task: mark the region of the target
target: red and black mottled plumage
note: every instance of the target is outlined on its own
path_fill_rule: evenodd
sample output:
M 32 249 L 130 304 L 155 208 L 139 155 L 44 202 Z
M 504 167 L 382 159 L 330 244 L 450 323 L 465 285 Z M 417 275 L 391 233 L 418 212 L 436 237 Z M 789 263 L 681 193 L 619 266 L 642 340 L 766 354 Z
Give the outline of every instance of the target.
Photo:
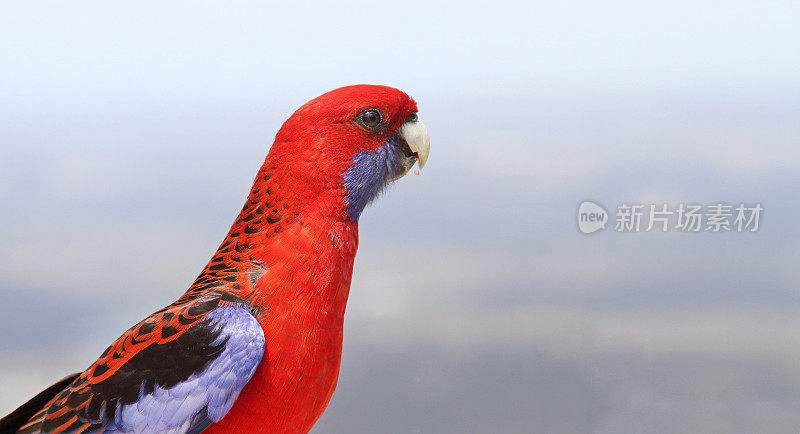
M 404 93 L 388 87 L 359 85 L 338 89 L 316 98 L 299 109 L 281 128 L 241 211 L 216 253 L 189 289 L 178 300 L 127 330 L 86 371 L 64 379 L 0 421 L 0 432 L 202 432 L 307 432 L 324 410 L 336 386 L 341 351 L 343 319 L 358 240 L 357 223 L 361 210 L 388 183 L 404 175 L 417 159 L 422 167 L 428 152 L 427 132 L 416 117 L 416 103 Z
M 223 344 L 212 345 L 218 334 L 204 318 L 213 309 L 219 305 L 227 293 L 198 302 L 177 304 L 157 312 L 127 331 L 101 354 L 100 358 L 21 427 L 20 432 L 81 432 L 102 429 L 102 419 L 114 419 L 117 406 L 137 402 L 141 388 L 147 393 L 152 393 L 156 384 L 166 388 L 172 387 L 204 367 L 207 363 L 221 352 Z M 186 348 L 193 348 L 190 352 L 181 350 Z

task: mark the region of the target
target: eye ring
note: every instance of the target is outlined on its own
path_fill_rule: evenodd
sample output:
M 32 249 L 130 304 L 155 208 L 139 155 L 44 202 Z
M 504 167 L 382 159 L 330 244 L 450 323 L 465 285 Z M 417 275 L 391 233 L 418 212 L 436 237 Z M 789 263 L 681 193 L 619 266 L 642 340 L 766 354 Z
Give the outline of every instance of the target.
M 408 121 L 413 122 L 419 121 L 418 120 L 418 114 L 415 110 L 413 113 L 412 111 L 408 117 Z
M 372 131 L 376 131 L 382 128 L 384 124 L 384 118 L 383 114 L 379 109 L 375 108 L 370 108 L 364 110 L 358 114 L 356 118 L 356 122 L 362 127 L 368 130 Z

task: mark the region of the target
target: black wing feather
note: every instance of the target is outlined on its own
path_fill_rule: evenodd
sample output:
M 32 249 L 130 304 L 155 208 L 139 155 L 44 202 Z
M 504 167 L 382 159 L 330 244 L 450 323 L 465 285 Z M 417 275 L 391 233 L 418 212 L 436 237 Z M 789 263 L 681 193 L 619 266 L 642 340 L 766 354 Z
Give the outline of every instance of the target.
M 0 433 L 15 433 L 35 414 L 39 411 L 58 394 L 70 385 L 81 373 L 75 373 L 64 378 L 38 394 L 9 414 L 0 420 Z

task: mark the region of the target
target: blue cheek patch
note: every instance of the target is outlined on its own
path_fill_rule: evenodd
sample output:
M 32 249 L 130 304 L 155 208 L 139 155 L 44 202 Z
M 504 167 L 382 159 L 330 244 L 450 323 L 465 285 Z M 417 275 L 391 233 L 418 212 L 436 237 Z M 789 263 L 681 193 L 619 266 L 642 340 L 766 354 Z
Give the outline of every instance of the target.
M 346 189 L 347 212 L 352 221 L 357 221 L 362 211 L 371 201 L 375 199 L 390 181 L 403 171 L 402 158 L 397 138 L 392 136 L 383 146 L 370 152 L 362 151 L 352 157 L 353 164 L 343 174 L 344 185 Z

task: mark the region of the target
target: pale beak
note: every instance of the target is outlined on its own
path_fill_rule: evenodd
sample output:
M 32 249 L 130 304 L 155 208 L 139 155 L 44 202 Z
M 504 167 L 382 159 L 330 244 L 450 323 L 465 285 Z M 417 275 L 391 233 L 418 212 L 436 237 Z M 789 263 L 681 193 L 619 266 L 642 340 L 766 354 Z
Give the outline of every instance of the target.
M 430 140 L 427 129 L 422 121 L 418 120 L 408 121 L 403 124 L 399 131 L 399 135 L 407 144 L 409 148 L 416 158 L 420 170 L 424 167 L 428 158 L 430 149 Z

